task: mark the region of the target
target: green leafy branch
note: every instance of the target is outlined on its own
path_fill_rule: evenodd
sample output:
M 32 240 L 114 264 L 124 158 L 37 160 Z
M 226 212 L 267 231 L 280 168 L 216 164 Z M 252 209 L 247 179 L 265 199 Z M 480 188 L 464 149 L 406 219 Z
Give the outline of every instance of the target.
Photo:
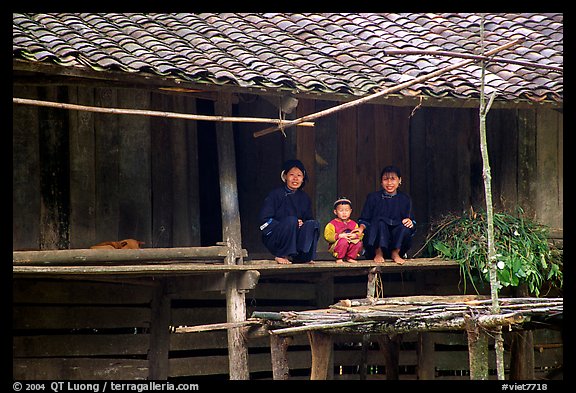
M 548 240 L 549 228 L 523 216 L 523 209 L 518 208 L 516 214 L 502 212 L 494 214 L 494 231 L 498 280 L 502 287 L 526 284 L 532 294 L 539 296 L 542 285 L 546 282 L 561 289 L 563 284 L 562 255 L 560 251 L 551 247 Z M 423 248 L 424 252 L 427 256 L 436 256 L 457 261 L 460 265 L 461 271 L 469 280 L 477 291 L 475 281 L 489 281 L 489 273 L 486 232 L 486 214 L 482 211 L 471 210 L 460 216 L 451 214 L 444 217 L 435 224 Z

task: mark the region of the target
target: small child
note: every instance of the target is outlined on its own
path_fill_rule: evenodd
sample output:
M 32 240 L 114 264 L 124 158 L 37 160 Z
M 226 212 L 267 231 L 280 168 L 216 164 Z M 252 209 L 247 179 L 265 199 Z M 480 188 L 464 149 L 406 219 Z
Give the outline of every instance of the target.
M 362 239 L 363 235 L 357 233 L 358 224 L 349 218 L 352 212 L 351 200 L 343 197 L 334 202 L 334 214 L 337 216 L 327 224 L 325 228 L 324 235 L 325 240 L 329 243 L 329 250 L 336 259 L 336 263 L 342 263 L 346 257 L 347 262 L 356 263 L 359 255 L 363 248 Z

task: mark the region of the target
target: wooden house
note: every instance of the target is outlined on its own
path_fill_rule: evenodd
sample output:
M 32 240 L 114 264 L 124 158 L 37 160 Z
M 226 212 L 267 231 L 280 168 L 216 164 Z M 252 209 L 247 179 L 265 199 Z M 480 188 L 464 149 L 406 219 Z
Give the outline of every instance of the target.
M 15 263 L 13 281 L 14 379 L 126 379 L 247 378 L 246 369 L 234 370 L 234 330 L 173 334 L 166 328 L 240 321 L 252 310 L 302 309 L 326 306 L 342 298 L 366 296 L 368 261 L 347 271 L 324 264 L 304 269 L 248 268 L 213 271 L 170 263 L 188 250 L 208 250 L 207 262 L 233 265 L 270 258 L 260 240 L 257 212 L 267 192 L 279 183 L 281 162 L 292 157 L 303 161 L 311 178 L 305 189 L 313 201 L 316 216 L 323 226 L 332 218 L 332 202 L 341 195 L 351 198 L 357 215 L 368 192 L 379 189 L 379 171 L 390 163 L 403 170 L 403 189 L 412 196 L 418 225 L 416 252 L 432 223 L 442 215 L 484 206 L 478 115 L 482 53 L 491 53 L 486 70 L 486 95 L 496 95 L 486 121 L 495 207 L 501 209 L 523 208 L 527 215 L 552 228 L 561 241 L 563 226 L 563 14 L 486 14 L 483 19 L 485 52 L 481 52 L 481 14 L 271 14 L 13 13 L 13 258 L 34 251 L 35 266 Z M 453 294 L 462 292 L 457 266 L 447 264 L 424 268 L 416 263 L 404 271 L 392 266 L 381 271 L 386 295 Z M 144 241 L 144 252 L 162 248 L 167 253 L 143 268 L 131 249 L 136 265 L 118 268 L 118 252 L 107 263 L 85 250 L 96 243 L 127 238 Z M 562 348 L 558 332 L 543 330 L 535 337 L 537 375 L 559 368 Z M 238 358 L 248 363 L 250 379 L 271 378 L 269 342 L 255 338 Z M 333 362 L 345 378 L 362 355 L 364 364 L 383 364 L 377 354 L 343 340 Z M 439 357 L 434 378 L 466 378 L 466 365 L 456 366 L 461 354 Z M 305 342 L 294 342 L 290 359 L 293 377 L 308 375 L 310 353 Z M 407 346 L 399 359 L 407 378 L 416 378 L 415 344 Z M 460 344 L 461 336 L 437 335 L 436 347 Z M 227 303 L 245 302 L 236 315 L 227 314 Z M 285 122 L 324 112 L 329 113 L 291 126 Z M 64 263 L 61 254 L 41 251 L 78 250 Z

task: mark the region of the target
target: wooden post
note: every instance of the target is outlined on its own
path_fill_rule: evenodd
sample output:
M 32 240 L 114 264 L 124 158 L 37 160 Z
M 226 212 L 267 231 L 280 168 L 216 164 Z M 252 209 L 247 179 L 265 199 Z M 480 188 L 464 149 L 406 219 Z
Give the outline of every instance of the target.
M 378 267 L 373 267 L 375 268 L 371 268 L 368 274 L 367 285 L 367 296 L 368 298 L 372 298 L 376 296 L 376 286 L 378 274 L 380 270 Z
M 241 235 L 241 225 L 239 211 L 233 129 L 231 123 L 217 123 L 216 129 L 219 169 L 219 179 L 221 200 L 223 239 L 229 249 L 229 255 L 226 259 L 226 264 L 242 264 Z M 228 335 L 229 370 L 231 380 L 245 380 L 249 379 L 247 346 L 243 336 L 241 328 L 229 328 Z M 246 320 L 246 308 L 244 291 L 238 291 L 237 274 L 227 273 L 226 284 L 227 322 L 238 322 Z M 232 102 L 230 93 L 222 93 L 218 97 L 215 107 L 216 114 L 227 115 L 232 113 Z
M 310 380 L 326 380 L 328 376 L 328 368 L 331 363 L 332 337 L 325 333 L 318 331 L 308 331 L 307 334 L 309 339 L 311 350 L 312 358 L 311 373 Z
M 48 109 L 38 110 L 39 120 L 39 151 L 41 163 L 40 168 L 40 195 L 41 201 L 40 218 L 40 249 L 64 249 L 69 248 L 69 207 L 70 203 L 69 196 L 69 148 L 67 114 Z M 67 92 L 65 88 L 53 87 L 40 89 L 40 93 L 53 97 L 64 96 Z
M 483 333 L 474 319 L 469 316 L 464 316 L 468 340 L 469 356 L 470 379 L 475 380 L 488 380 L 488 343 L 486 334 Z
M 434 362 L 435 358 L 434 353 L 435 348 L 434 347 L 433 333 L 427 332 L 418 332 L 417 351 L 417 380 L 433 380 L 435 377 L 435 367 Z
M 289 345 L 292 340 L 291 336 L 270 335 L 270 339 L 271 359 L 272 364 L 273 380 L 289 380 L 289 368 L 287 354 L 287 350 Z
M 380 350 L 384 356 L 385 360 L 386 380 L 399 380 L 399 364 L 400 344 L 402 340 L 402 335 L 390 334 L 392 335 L 386 335 L 378 336 L 377 340 L 379 344 Z
M 363 334 L 362 339 L 361 356 L 359 368 L 360 368 L 359 372 L 359 376 L 360 380 L 367 380 L 367 373 L 368 353 L 370 341 L 370 334 Z
M 535 380 L 535 375 L 534 371 L 535 363 L 533 337 L 532 331 L 523 330 L 521 331 L 511 333 L 510 358 L 510 380 Z M 521 286 L 516 287 L 514 293 L 515 297 L 529 297 L 530 294 L 526 284 L 519 285 Z
M 317 308 L 327 308 L 334 303 L 334 273 L 324 273 L 320 275 L 319 279 L 316 283 L 316 304 Z M 327 379 L 333 379 L 334 375 L 333 358 L 333 348 L 331 345 L 328 350 L 329 352 L 328 356 Z
M 168 370 L 170 338 L 169 325 L 170 321 L 171 303 L 170 298 L 167 294 L 165 279 L 160 279 L 158 285 L 154 288 L 151 307 L 150 339 L 148 356 L 149 370 L 149 380 L 167 380 L 168 376 Z
M 520 331 L 512 333 L 510 356 L 510 380 L 535 380 L 534 365 L 535 360 L 534 353 L 534 344 L 532 331 Z

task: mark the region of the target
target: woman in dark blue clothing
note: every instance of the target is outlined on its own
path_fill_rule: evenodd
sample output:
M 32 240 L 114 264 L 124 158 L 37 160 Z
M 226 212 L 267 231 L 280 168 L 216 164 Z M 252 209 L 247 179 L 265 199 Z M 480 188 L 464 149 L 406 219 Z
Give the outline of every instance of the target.
M 402 264 L 406 261 L 402 258 L 411 246 L 412 239 L 415 233 L 415 222 L 412 212 L 412 205 L 411 198 L 406 194 L 397 190 L 402 181 L 400 170 L 394 166 L 386 166 L 381 173 L 381 182 L 382 190 L 368 194 L 362 211 L 358 221 L 359 227 L 356 231 L 360 234 L 364 233 L 365 257 L 379 263 L 383 263 L 388 257 L 398 264 Z
M 285 184 L 271 191 L 265 199 L 259 215 L 262 240 L 267 249 L 274 255 L 277 263 L 284 264 L 303 262 L 310 262 L 316 257 L 316 249 L 319 236 L 319 222 L 314 219 L 311 201 L 308 195 L 301 189 L 307 181 L 306 169 L 300 160 L 287 160 L 282 167 L 281 178 Z

